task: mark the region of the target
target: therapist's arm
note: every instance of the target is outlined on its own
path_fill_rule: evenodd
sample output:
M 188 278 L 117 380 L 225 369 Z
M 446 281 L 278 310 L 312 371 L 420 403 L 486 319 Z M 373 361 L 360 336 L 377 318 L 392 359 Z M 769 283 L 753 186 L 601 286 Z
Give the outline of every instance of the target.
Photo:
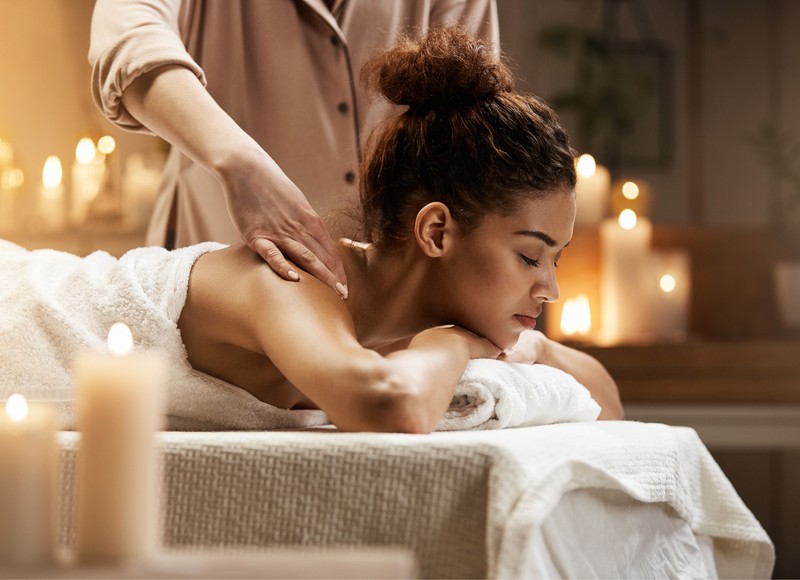
M 299 188 L 289 179 L 276 163 L 213 99 L 193 72 L 182 66 L 163 66 L 144 74 L 133 81 L 122 93 L 122 104 L 137 121 L 170 143 L 214 175 L 222 185 L 231 217 L 246 243 L 258 254 L 285 280 L 297 279 L 298 274 L 287 258 L 335 290 L 338 284 L 346 285 L 346 276 L 337 250 L 322 220 L 314 211 Z

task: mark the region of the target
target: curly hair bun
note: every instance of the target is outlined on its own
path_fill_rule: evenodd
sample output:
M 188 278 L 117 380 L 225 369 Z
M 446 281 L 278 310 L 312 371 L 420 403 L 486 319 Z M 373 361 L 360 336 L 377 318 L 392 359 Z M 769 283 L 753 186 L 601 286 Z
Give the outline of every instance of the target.
M 413 110 L 424 110 L 445 106 L 457 106 L 480 98 L 493 96 L 500 92 L 513 91 L 513 75 L 497 53 L 486 43 L 470 35 L 459 27 L 441 27 L 432 29 L 420 40 L 405 38 L 395 47 L 371 59 L 365 66 L 362 72 L 363 80 L 369 88 L 384 95 L 390 102 L 400 105 L 406 105 Z

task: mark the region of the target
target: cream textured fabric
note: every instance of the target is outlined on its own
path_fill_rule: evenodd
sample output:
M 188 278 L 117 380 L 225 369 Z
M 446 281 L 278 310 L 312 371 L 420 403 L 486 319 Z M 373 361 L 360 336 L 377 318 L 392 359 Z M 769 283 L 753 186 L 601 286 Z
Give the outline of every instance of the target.
M 723 577 L 769 578 L 775 555 L 768 536 L 745 506 L 692 429 L 630 422 L 600 422 L 424 435 L 346 434 L 324 429 L 310 432 L 164 433 L 158 437 L 164 460 L 164 544 L 172 548 L 191 549 L 214 547 L 261 549 L 268 547 L 405 546 L 415 551 L 423 577 L 452 578 L 489 577 L 493 578 L 542 577 L 546 573 L 536 566 L 532 538 L 564 494 L 575 489 L 594 488 L 616 490 L 642 502 L 666 504 L 698 534 L 713 537 L 717 572 Z M 60 434 L 64 463 L 62 541 L 71 540 L 72 476 L 78 433 Z

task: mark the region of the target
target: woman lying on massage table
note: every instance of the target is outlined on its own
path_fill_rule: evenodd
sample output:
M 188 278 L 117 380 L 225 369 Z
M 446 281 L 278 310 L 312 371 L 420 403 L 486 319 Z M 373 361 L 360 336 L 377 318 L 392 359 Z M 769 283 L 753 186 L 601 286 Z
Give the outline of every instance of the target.
M 576 376 L 601 407 L 601 419 L 623 417 L 615 382 L 595 359 L 547 339 L 533 328 L 544 303 L 558 299 L 555 267 L 572 235 L 575 210 L 573 150 L 552 109 L 535 97 L 513 91 L 511 73 L 488 46 L 456 29 L 439 29 L 374 58 L 365 68 L 364 79 L 391 101 L 407 108 L 374 134 L 360 169 L 362 242 L 342 242 L 340 249 L 350 287 L 347 300 L 309 274 L 296 281 L 283 280 L 245 246 L 200 245 L 171 252 L 155 248 L 136 249 L 117 261 L 100 252 L 83 259 L 61 253 L 0 249 L 11 284 L 0 290 L 0 307 L 44 293 L 58 294 L 58 305 L 47 296 L 24 308 L 13 324 L 0 320 L 1 335 L 25 337 L 10 347 L 27 351 L 28 367 L 20 366 L 25 357 L 0 355 L 0 388 L 27 381 L 33 390 L 40 384 L 70 383 L 68 367 L 75 348 L 91 346 L 116 317 L 139 324 L 140 345 L 171 349 L 182 364 L 183 346 L 193 370 L 242 388 L 277 409 L 321 409 L 339 429 L 422 433 L 433 430 L 445 412 L 469 359 L 486 357 L 551 365 Z M 200 394 L 191 388 L 175 391 L 176 376 L 186 380 L 186 371 L 172 369 L 169 416 L 178 418 Z M 108 285 L 130 275 L 135 281 L 126 291 L 108 290 Z M 204 419 L 210 423 L 224 399 L 217 398 Z M 86 294 L 77 294 L 76 284 L 88 278 Z M 35 353 L 35 331 L 46 336 Z
M 415 432 L 432 431 L 442 416 L 469 359 L 487 357 L 548 364 L 570 372 L 589 389 L 602 408 L 601 418 L 621 418 L 622 410 L 614 382 L 599 363 L 587 355 L 552 342 L 533 329 L 543 304 L 559 298 L 555 267 L 572 235 L 575 208 L 573 151 L 552 110 L 535 97 L 513 92 L 511 73 L 486 45 L 454 29 L 439 29 L 418 42 L 408 42 L 370 61 L 362 76 L 392 102 L 409 107 L 374 136 L 360 171 L 364 236 L 369 244 L 342 242 L 341 251 L 350 287 L 346 301 L 308 274 L 295 283 L 282 280 L 245 247 L 232 247 L 205 254 L 195 263 L 179 324 L 192 366 L 248 390 L 262 400 L 282 408 L 320 407 L 340 429 Z

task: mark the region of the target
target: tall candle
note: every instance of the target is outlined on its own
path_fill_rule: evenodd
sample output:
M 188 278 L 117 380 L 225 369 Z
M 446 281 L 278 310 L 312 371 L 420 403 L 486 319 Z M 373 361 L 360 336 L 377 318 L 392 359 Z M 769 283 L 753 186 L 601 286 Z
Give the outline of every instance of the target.
M 55 437 L 57 427 L 55 414 L 51 408 L 40 405 L 29 405 L 22 395 L 16 394 L 9 398 L 0 414 L 0 568 L 45 567 L 55 559 L 56 518 L 57 447 Z
M 71 198 L 70 221 L 73 226 L 80 226 L 85 222 L 89 206 L 98 194 L 106 171 L 105 156 L 98 153 L 93 142 L 90 138 L 82 138 L 76 148 L 76 158 L 72 165 Z
M 141 230 L 146 228 L 152 213 L 161 177 L 161 169 L 148 166 L 142 154 L 131 154 L 126 160 L 122 186 L 122 191 L 124 198 L 125 222 L 128 227 L 133 230 Z
M 610 174 L 606 168 L 597 164 L 592 156 L 588 154 L 583 154 L 578 159 L 576 163 L 577 180 L 576 185 L 576 201 L 577 207 L 576 224 L 584 226 L 597 227 L 605 217 L 608 209 L 610 190 Z
M 61 162 L 57 156 L 49 156 L 44 165 L 37 207 L 37 212 L 46 231 L 59 231 L 63 229 L 66 221 L 66 208 L 64 190 L 62 182 L 63 172 Z
M 159 486 L 158 452 L 155 443 L 155 434 L 162 426 L 163 400 L 166 377 L 166 360 L 155 351 L 131 352 L 133 342 L 129 329 L 119 322 L 110 329 L 108 342 L 111 353 L 85 353 L 74 361 L 74 376 L 78 401 L 78 426 L 81 436 L 77 459 L 76 503 L 77 557 L 84 562 L 108 562 L 145 558 L 152 554 L 158 542 Z
M 652 236 L 652 224 L 647 218 L 639 218 L 632 210 L 624 210 L 617 219 L 608 219 L 603 222 L 600 229 L 601 247 L 601 282 L 602 322 L 601 342 L 608 344 L 638 342 L 649 340 L 650 295 L 647 290 L 646 280 L 648 271 L 649 248 Z
M 686 252 L 678 251 L 653 252 L 650 259 L 651 263 L 648 285 L 652 296 L 652 331 L 654 339 L 666 341 L 680 341 L 685 339 L 687 332 L 691 285 L 689 257 Z

